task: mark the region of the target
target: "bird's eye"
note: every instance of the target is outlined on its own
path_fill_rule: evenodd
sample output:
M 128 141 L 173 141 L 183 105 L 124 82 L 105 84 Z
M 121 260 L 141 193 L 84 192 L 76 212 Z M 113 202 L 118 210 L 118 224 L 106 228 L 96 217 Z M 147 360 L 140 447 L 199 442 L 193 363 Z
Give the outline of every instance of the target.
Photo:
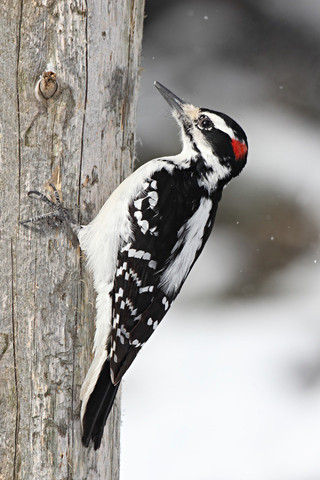
M 213 124 L 212 122 L 207 116 L 203 115 L 201 116 L 200 116 L 197 123 L 197 127 L 201 130 L 210 130 L 213 128 Z

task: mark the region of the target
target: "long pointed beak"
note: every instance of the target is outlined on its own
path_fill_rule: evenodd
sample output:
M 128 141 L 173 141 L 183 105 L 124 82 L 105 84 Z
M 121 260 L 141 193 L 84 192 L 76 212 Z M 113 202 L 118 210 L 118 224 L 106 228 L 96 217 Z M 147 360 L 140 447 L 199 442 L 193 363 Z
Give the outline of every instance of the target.
M 167 102 L 171 108 L 177 112 L 180 116 L 185 117 L 186 113 L 184 107 L 184 106 L 188 104 L 182 100 L 161 84 L 155 80 L 154 84 L 155 86 Z

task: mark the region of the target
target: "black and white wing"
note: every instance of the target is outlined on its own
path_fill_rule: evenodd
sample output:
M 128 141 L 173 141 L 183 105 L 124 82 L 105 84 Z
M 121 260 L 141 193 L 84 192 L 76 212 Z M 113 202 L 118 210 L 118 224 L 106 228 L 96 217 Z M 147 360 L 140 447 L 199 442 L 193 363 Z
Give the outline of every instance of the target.
M 118 252 L 117 265 L 112 294 L 112 327 L 109 339 L 109 354 L 111 377 L 114 384 L 119 382 L 141 348 L 157 327 L 170 307 L 172 302 L 179 292 L 193 264 L 200 253 L 211 230 L 221 192 L 217 193 L 214 203 L 205 190 L 199 187 L 196 176 L 192 176 L 183 169 L 175 168 L 171 172 L 164 168 L 154 173 L 145 184 L 143 189 L 134 199 L 128 209 L 132 225 L 132 237 Z

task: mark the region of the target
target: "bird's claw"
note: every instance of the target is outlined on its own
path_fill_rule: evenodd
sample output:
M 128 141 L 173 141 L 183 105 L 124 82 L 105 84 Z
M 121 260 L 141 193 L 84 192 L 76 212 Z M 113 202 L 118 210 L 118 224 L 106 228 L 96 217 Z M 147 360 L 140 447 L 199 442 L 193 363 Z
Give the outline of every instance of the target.
M 28 192 L 28 197 L 33 198 L 40 200 L 45 203 L 51 208 L 51 212 L 20 221 L 19 223 L 23 225 L 28 223 L 32 223 L 44 220 L 45 219 L 57 219 L 62 221 L 66 221 L 70 224 L 75 224 L 76 222 L 72 220 L 69 216 L 68 211 L 62 205 L 59 194 L 54 184 L 51 183 L 49 184 L 53 190 L 55 200 L 54 202 L 41 192 L 34 190 Z

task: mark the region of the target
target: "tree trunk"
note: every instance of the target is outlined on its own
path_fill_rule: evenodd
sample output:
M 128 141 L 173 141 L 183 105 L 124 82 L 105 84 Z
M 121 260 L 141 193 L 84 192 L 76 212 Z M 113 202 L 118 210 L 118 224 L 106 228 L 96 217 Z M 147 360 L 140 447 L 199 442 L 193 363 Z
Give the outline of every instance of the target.
M 95 312 L 92 279 L 87 275 L 77 242 L 67 225 L 35 224 L 29 228 L 19 225 L 18 221 L 47 210 L 45 205 L 31 204 L 25 193 L 31 189 L 50 192 L 49 183 L 54 183 L 74 217 L 84 225 L 94 217 L 110 193 L 132 169 L 134 160 L 134 136 L 144 0 L 3 0 L 0 6 L 0 92 L 1 97 L 0 114 L 0 281 L 1 289 L 0 354 L 0 480 L 37 479 L 117 479 L 119 475 L 119 438 L 120 408 L 118 399 L 108 422 L 101 448 L 96 452 L 82 448 L 79 415 L 79 391 L 91 359 Z M 37 100 L 34 89 L 39 76 L 45 70 L 56 70 L 59 87 L 52 98 Z

